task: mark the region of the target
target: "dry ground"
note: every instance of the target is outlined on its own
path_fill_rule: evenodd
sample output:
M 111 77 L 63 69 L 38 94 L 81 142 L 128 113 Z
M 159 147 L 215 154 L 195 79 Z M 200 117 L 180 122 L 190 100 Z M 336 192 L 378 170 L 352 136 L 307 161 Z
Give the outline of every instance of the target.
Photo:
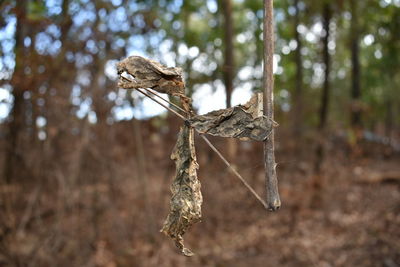
M 345 147 L 329 146 L 322 175 L 313 175 L 313 149 L 301 149 L 301 155 L 295 156 L 290 148 L 283 148 L 278 145 L 278 174 L 283 205 L 280 211 L 273 213 L 265 211 L 262 207 L 229 172 L 220 160 L 207 149 L 203 143 L 198 143 L 199 176 L 201 180 L 204 199 L 202 222 L 197 224 L 185 235 L 186 245 L 197 254 L 191 258 L 181 257 L 170 240 L 158 232 L 168 211 L 169 185 L 175 169 L 168 156 L 173 146 L 173 140 L 160 147 L 161 139 L 148 138 L 145 144 L 148 180 L 137 176 L 135 157 L 124 157 L 118 160 L 119 168 L 113 168 L 112 177 L 101 179 L 97 175 L 83 172 L 76 184 L 72 184 L 63 176 L 47 180 L 46 186 L 28 182 L 2 187 L 2 200 L 10 201 L 12 209 L 11 216 L 4 217 L 5 225 L 16 226 L 1 229 L 0 266 L 7 266 L 175 266 L 384 266 L 391 267 L 400 266 L 400 185 L 399 181 L 400 159 L 398 155 L 385 156 L 380 150 L 372 150 L 350 156 Z M 242 143 L 234 159 L 238 169 L 257 191 L 263 194 L 264 179 L 261 148 L 255 144 Z M 214 139 L 218 147 L 224 148 L 224 140 Z M 98 161 L 93 160 L 94 167 L 99 168 Z

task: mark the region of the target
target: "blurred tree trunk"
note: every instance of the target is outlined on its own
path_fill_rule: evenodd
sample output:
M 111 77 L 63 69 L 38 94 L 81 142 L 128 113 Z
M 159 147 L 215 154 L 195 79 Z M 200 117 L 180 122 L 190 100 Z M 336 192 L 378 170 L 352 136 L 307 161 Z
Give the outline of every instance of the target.
M 43 108 L 43 114 L 46 119 L 46 129 L 45 152 L 43 156 L 45 159 L 45 163 L 47 170 L 44 174 L 50 178 L 55 172 L 58 177 L 74 177 L 74 175 L 70 176 L 66 175 L 60 175 L 59 172 L 64 174 L 69 171 L 65 169 L 71 165 L 62 163 L 67 157 L 66 149 L 63 138 L 70 138 L 69 131 L 64 130 L 72 127 L 71 123 L 74 119 L 65 115 L 71 113 L 72 106 L 69 100 L 72 85 L 75 78 L 76 70 L 75 63 L 65 60 L 67 52 L 75 45 L 80 44 L 68 37 L 69 31 L 72 25 L 72 20 L 68 8 L 70 0 L 63 0 L 61 5 L 62 9 L 61 13 L 59 17 L 60 21 L 60 40 L 62 44 L 59 54 L 55 57 L 45 61 L 47 79 L 45 96 L 44 94 L 45 105 Z M 59 160 L 53 160 L 55 156 Z
M 329 43 L 330 31 L 329 27 L 332 15 L 331 7 L 329 3 L 325 3 L 323 9 L 323 27 L 325 31 L 325 35 L 322 39 L 323 51 L 323 60 L 325 67 L 325 75 L 322 94 L 321 99 L 321 104 L 319 112 L 319 125 L 318 123 L 319 138 L 316 151 L 316 157 L 315 172 L 320 173 L 322 164 L 324 159 L 324 148 L 322 139 L 325 131 L 328 112 L 329 101 L 330 87 L 330 82 L 329 78 L 330 74 L 330 62 L 331 60 L 329 52 L 328 43 Z
M 7 151 L 5 159 L 5 163 L 4 176 L 7 183 L 14 181 L 18 175 L 17 171 L 24 167 L 23 157 L 19 150 L 19 139 L 21 131 L 24 125 L 24 100 L 23 95 L 26 90 L 25 85 L 24 69 L 25 57 L 24 39 L 26 35 L 26 4 L 22 1 L 17 1 L 16 4 L 15 11 L 17 19 L 16 21 L 15 38 L 15 66 L 13 75 L 11 80 L 11 84 L 13 88 L 13 93 L 14 101 L 11 113 L 12 120 L 9 124 L 8 131 L 8 142 Z
M 319 122 L 318 127 L 320 131 L 324 130 L 326 125 L 328 109 L 329 101 L 330 87 L 330 83 L 329 79 L 330 71 L 331 66 L 330 65 L 331 60 L 329 52 L 328 44 L 329 44 L 330 31 L 329 27 L 332 15 L 331 8 L 329 4 L 325 4 L 323 12 L 323 27 L 325 31 L 325 35 L 322 40 L 323 46 L 323 60 L 325 68 L 325 73 L 321 103 L 319 115 Z
M 234 39 L 232 12 L 232 4 L 231 0 L 220 0 L 220 6 L 222 10 L 224 19 L 224 41 L 225 45 L 224 58 L 223 75 L 226 94 L 226 106 L 227 108 L 231 107 L 231 101 L 233 89 L 234 71 L 234 52 L 233 37 Z M 228 157 L 233 161 L 237 152 L 237 142 L 232 138 L 228 138 L 227 141 Z
M 384 68 L 383 70 L 386 75 L 386 79 L 383 80 L 383 82 L 388 88 L 385 97 L 386 114 L 385 115 L 385 134 L 389 139 L 390 144 L 396 136 L 397 131 L 394 130 L 400 125 L 396 125 L 397 118 L 400 111 L 400 99 L 398 94 L 396 94 L 399 89 L 393 81 L 393 77 L 398 77 L 398 73 L 400 72 L 400 65 L 398 60 L 397 60 L 400 56 L 400 49 L 398 49 L 398 44 L 400 44 L 400 23 L 397 19 L 395 22 L 391 24 L 391 31 L 395 32 L 391 36 L 387 49 L 387 55 L 393 60 L 385 60 Z M 397 10 L 397 12 L 393 13 L 393 17 L 400 17 L 400 10 Z
M 352 73 L 352 83 L 351 96 L 352 100 L 351 115 L 351 123 L 352 127 L 359 128 L 361 125 L 361 111 L 360 100 L 361 96 L 360 79 L 360 75 L 359 44 L 359 30 L 358 7 L 358 0 L 351 0 L 350 2 L 352 18 L 351 16 L 351 34 L 350 38 L 351 44 L 351 51 Z
M 137 174 L 138 179 L 140 183 L 141 198 L 142 198 L 144 203 L 145 217 L 147 229 L 146 228 L 147 233 L 146 234 L 150 241 L 154 241 L 155 237 L 154 236 L 154 229 L 156 229 L 154 221 L 153 211 L 150 204 L 149 192 L 148 183 L 148 177 L 146 167 L 146 160 L 144 151 L 143 138 L 141 128 L 140 121 L 136 119 L 133 119 L 133 127 L 135 140 L 136 150 Z
M 103 162 L 102 167 L 102 173 L 108 182 L 112 193 L 114 192 L 115 184 L 115 180 L 113 179 L 112 158 L 110 145 L 112 142 L 112 133 L 113 129 L 107 124 L 107 118 L 110 113 L 111 105 L 105 101 L 107 93 L 105 84 L 103 67 L 106 61 L 105 59 L 96 58 L 91 73 L 92 80 L 90 89 L 92 97 L 92 106 L 96 116 L 96 122 L 94 125 L 94 133 L 97 145 L 94 152 L 98 160 Z
M 231 107 L 231 97 L 233 89 L 234 69 L 234 54 L 233 41 L 234 35 L 233 31 L 232 10 L 232 5 L 231 0 L 221 0 L 221 6 L 223 14 L 224 20 L 224 26 L 225 56 L 225 60 L 223 68 L 224 81 L 226 93 L 226 107 Z
M 298 4 L 299 0 L 294 1 L 295 10 L 296 10 L 294 18 L 294 26 L 295 38 L 297 46 L 295 53 L 296 72 L 295 81 L 294 103 L 293 114 L 293 132 L 296 137 L 300 137 L 302 133 L 303 117 L 303 74 L 303 70 L 301 53 L 302 45 L 302 41 L 299 33 L 297 29 L 300 23 L 300 17 L 299 13 L 300 13 Z
M 316 155 L 314 169 L 315 173 L 310 182 L 311 189 L 310 198 L 310 202 L 309 204 L 311 208 L 320 208 L 323 204 L 323 196 L 324 180 L 321 171 L 325 156 L 325 147 L 324 149 L 326 134 L 325 136 L 328 111 L 330 88 L 330 81 L 329 79 L 331 66 L 330 65 L 331 58 L 330 57 L 328 43 L 329 45 L 330 30 L 329 26 L 332 18 L 332 11 L 329 3 L 325 3 L 323 6 L 323 27 L 325 31 L 325 35 L 322 39 L 323 53 L 323 61 L 325 65 L 323 91 L 321 97 L 321 104 L 319 112 L 318 135 L 317 140 Z
M 386 107 L 387 107 L 385 119 L 385 135 L 389 138 L 389 142 L 393 141 L 392 140 L 393 119 L 394 117 L 393 101 L 392 99 L 388 97 L 385 102 L 386 102 Z

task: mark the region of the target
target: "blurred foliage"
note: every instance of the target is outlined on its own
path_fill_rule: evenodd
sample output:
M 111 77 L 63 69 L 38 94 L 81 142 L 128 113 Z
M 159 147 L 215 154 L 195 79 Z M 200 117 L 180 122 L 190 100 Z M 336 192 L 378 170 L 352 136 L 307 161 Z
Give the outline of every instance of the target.
M 224 50 L 221 7 L 217 0 L 198 1 L 160 0 L 123 1 L 113 0 L 90 1 L 86 0 L 52 0 L 44 1 L 28 0 L 26 4 L 26 16 L 22 19 L 24 42 L 23 58 L 27 59 L 25 72 L 36 85 L 28 89 L 34 96 L 41 98 L 45 89 L 61 90 L 53 83 L 63 72 L 62 84 L 64 95 L 70 99 L 73 112 L 81 111 L 78 117 L 83 118 L 91 112 L 98 119 L 93 100 L 95 92 L 102 91 L 100 101 L 106 101 L 108 109 L 102 119 L 121 119 L 115 113 L 130 108 L 131 103 L 123 92 L 114 93 L 114 63 L 127 55 L 139 54 L 155 58 L 168 65 L 179 65 L 185 69 L 189 94 L 202 90 L 204 84 L 209 84 L 214 91 L 222 86 L 223 48 Z M 305 125 L 314 126 L 323 79 L 324 66 L 321 55 L 321 39 L 324 34 L 321 24 L 322 4 L 330 3 L 334 11 L 331 27 L 332 35 L 329 47 L 333 60 L 330 78 L 333 85 L 331 113 L 333 122 L 348 121 L 348 112 L 350 108 L 351 66 L 350 62 L 351 10 L 347 1 L 299 1 L 300 21 L 295 25 L 294 0 L 275 0 L 276 46 L 276 88 L 279 119 L 290 119 L 289 112 L 293 105 L 296 65 L 294 54 L 297 44 L 294 38 L 295 28 L 300 33 L 302 42 L 302 56 L 305 108 Z M 398 75 L 400 58 L 399 23 L 400 4 L 398 0 L 361 1 L 359 5 L 361 76 L 361 82 L 364 125 L 373 128 L 380 121 L 385 121 L 387 101 L 393 102 L 394 111 L 398 114 L 400 98 L 398 88 L 400 82 Z M 235 0 L 233 14 L 235 37 L 235 87 L 247 90 L 262 90 L 262 1 Z M 1 1 L 1 71 L 2 89 L 11 93 L 12 87 L 10 82 L 15 66 L 15 30 L 16 20 L 20 11 L 13 1 Z M 1 105 L 11 111 L 13 97 Z M 394 116 L 395 124 L 399 125 L 399 116 Z

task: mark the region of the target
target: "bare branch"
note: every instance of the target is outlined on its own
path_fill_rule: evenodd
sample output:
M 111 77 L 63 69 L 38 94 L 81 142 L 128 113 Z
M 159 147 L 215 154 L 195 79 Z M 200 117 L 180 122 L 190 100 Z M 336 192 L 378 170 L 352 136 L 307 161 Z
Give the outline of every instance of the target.
M 274 42 L 273 15 L 273 0 L 264 0 L 264 28 L 263 32 L 264 48 L 264 77 L 263 81 L 265 90 L 265 114 L 270 120 L 274 121 L 273 91 L 274 87 L 273 66 Z M 274 129 L 272 129 L 271 136 L 264 141 L 264 157 L 266 180 L 266 184 L 267 196 L 266 201 L 270 211 L 275 211 L 279 209 L 281 205 L 278 189 L 278 182 L 276 172 L 276 167 L 274 149 Z

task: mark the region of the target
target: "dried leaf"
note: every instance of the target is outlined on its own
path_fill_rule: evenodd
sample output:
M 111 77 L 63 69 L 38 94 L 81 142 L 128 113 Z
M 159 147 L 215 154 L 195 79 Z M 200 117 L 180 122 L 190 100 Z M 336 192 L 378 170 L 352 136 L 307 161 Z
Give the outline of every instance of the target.
M 117 64 L 118 73 L 120 77 L 118 85 L 122 88 L 128 89 L 145 88 L 151 88 L 161 93 L 166 93 L 170 95 L 179 96 L 184 95 L 185 86 L 182 75 L 182 68 L 177 68 L 167 67 L 155 61 L 138 56 L 132 56 L 123 60 Z M 126 72 L 132 76 L 135 80 L 128 80 L 120 75 L 124 72 Z
M 200 191 L 201 185 L 197 177 L 197 173 L 198 165 L 196 159 L 194 143 L 194 129 L 185 125 L 181 127 L 181 128 L 177 142 L 171 155 L 171 159 L 175 161 L 176 167 L 176 174 L 172 185 L 171 186 L 172 197 L 170 203 L 170 211 L 161 231 L 172 238 L 177 246 L 185 256 L 190 256 L 194 255 L 190 250 L 184 247 L 183 241 L 182 237 L 189 227 L 201 219 L 201 212 L 202 196 Z
M 274 122 L 262 115 L 258 117 L 256 97 L 252 97 L 250 101 L 244 105 L 240 105 L 225 109 L 213 111 L 204 115 L 193 116 L 189 121 L 190 125 L 195 128 L 198 132 L 223 137 L 232 137 L 246 140 L 251 139 L 257 141 L 264 141 L 269 135 L 274 125 Z

